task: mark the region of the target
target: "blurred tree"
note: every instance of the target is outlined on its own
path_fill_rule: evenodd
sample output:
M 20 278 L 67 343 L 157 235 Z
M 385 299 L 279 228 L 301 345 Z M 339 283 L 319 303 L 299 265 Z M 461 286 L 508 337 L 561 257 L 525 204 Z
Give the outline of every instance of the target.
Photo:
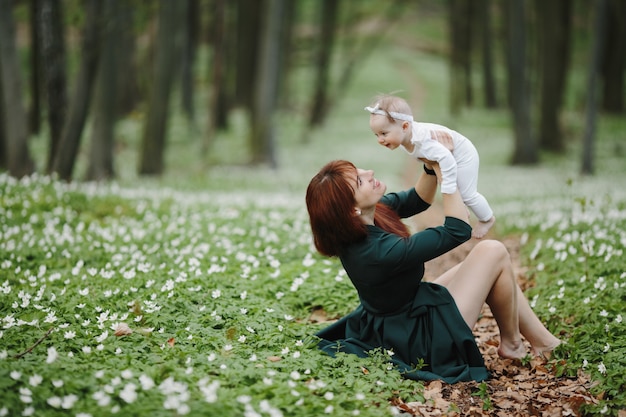
M 198 0 L 187 0 L 189 4 L 185 18 L 186 22 L 183 33 L 181 81 L 181 100 L 183 112 L 192 126 L 195 118 L 194 99 L 194 81 L 193 73 L 198 43 L 198 39 L 200 27 L 200 9 Z
M 507 57 L 507 63 L 509 82 L 509 101 L 511 106 L 515 145 L 512 160 L 512 164 L 533 164 L 538 162 L 538 150 L 531 131 L 530 94 L 530 89 L 527 71 L 526 44 L 526 30 L 525 32 L 527 13 L 525 0 L 508 0 L 507 17 L 508 32 Z
M 187 0 L 165 1 L 159 2 L 158 21 L 158 29 L 156 41 L 156 50 L 154 66 L 154 75 L 148 103 L 147 113 L 142 138 L 140 154 L 139 175 L 159 175 L 163 173 L 164 167 L 164 156 L 168 123 L 169 100 L 177 68 L 176 64 L 180 61 L 180 49 L 182 38 L 182 27 L 188 4 Z
M 473 22 L 472 15 L 474 8 L 471 0 L 449 0 L 450 60 L 450 112 L 454 115 L 458 115 L 464 105 L 471 105 L 473 100 L 471 82 L 471 73 L 472 31 L 471 27 Z
M 494 74 L 493 41 L 494 35 L 492 32 L 492 4 L 490 0 L 480 0 L 476 2 L 476 13 L 478 21 L 478 29 L 480 33 L 481 44 L 480 49 L 482 60 L 483 89 L 485 104 L 486 108 L 497 108 L 497 104 L 496 84 Z
M 588 71 L 587 75 L 585 129 L 583 139 L 581 173 L 585 175 L 590 175 L 594 173 L 594 153 L 595 131 L 597 115 L 598 101 L 598 81 L 600 68 L 605 52 L 606 42 L 605 38 L 606 32 L 605 30 L 607 18 L 607 0 L 595 0 L 593 4 L 594 20 L 592 49 L 588 63 Z
M 117 101 L 117 52 L 119 48 L 120 31 L 119 22 L 119 0 L 107 0 L 102 7 L 103 19 L 102 23 L 100 57 L 97 70 L 95 99 L 93 105 L 93 125 L 86 179 L 90 181 L 99 181 L 114 178 L 113 152 L 114 148 L 114 129 L 117 113 L 116 107 Z
M 18 178 L 31 174 L 34 170 L 34 164 L 30 155 L 27 141 L 28 135 L 27 117 L 22 98 L 20 70 L 18 55 L 16 49 L 15 28 L 12 10 L 13 0 L 0 0 L 0 94 L 2 94 L 0 102 L 0 116 L 2 120 L 3 132 L 0 137 L 4 139 L 0 145 L 3 145 L 0 155 L 3 160 L 3 165 L 8 167 L 9 174 Z
M 29 22 L 31 46 L 29 55 L 31 68 L 29 73 L 30 93 L 30 105 L 28 113 L 30 133 L 39 134 L 41 127 L 41 86 L 39 74 L 41 73 L 40 66 L 40 55 L 38 52 L 40 49 L 39 43 L 40 35 L 39 25 L 37 23 L 37 8 L 38 0 L 30 0 L 29 5 Z
M 602 108 L 607 111 L 613 113 L 623 113 L 625 109 L 624 96 L 624 76 L 626 69 L 626 2 L 623 0 L 609 0 L 607 5 L 608 9 L 605 39 L 606 39 L 606 50 L 614 52 L 604 54 L 603 64 L 601 68 L 603 81 Z
M 236 62 L 233 67 L 236 73 L 235 105 L 242 106 L 247 109 L 252 109 L 254 84 L 255 74 L 257 70 L 257 62 L 259 58 L 258 47 L 262 11 L 267 0 L 237 0 L 237 18 L 235 38 L 236 38 Z
M 38 33 L 40 37 L 37 42 L 39 48 L 41 77 L 46 95 L 50 145 L 47 159 L 46 172 L 52 172 L 54 159 L 60 143 L 67 110 L 67 84 L 65 48 L 62 7 L 64 3 L 56 0 L 37 0 L 35 8 L 36 21 L 39 28 Z
M 320 0 L 318 4 L 320 8 L 319 21 L 319 43 L 314 66 L 315 76 L 314 89 L 309 119 L 309 127 L 318 127 L 322 125 L 327 114 L 329 105 L 328 94 L 328 90 L 330 86 L 330 67 L 334 44 L 339 4 L 339 0 Z
M 341 5 L 346 22 L 336 30 L 341 31 L 342 35 L 336 42 L 341 49 L 338 55 L 341 57 L 337 80 L 329 91 L 327 108 L 331 109 L 338 100 L 344 95 L 353 79 L 355 70 L 359 68 L 359 64 L 365 60 L 370 54 L 376 51 L 380 44 L 386 39 L 385 35 L 399 20 L 408 5 L 404 0 L 395 0 L 379 4 L 377 8 L 380 12 L 376 17 L 382 22 L 382 27 L 370 34 L 362 32 L 362 24 L 365 19 L 372 18 L 364 10 L 362 3 L 352 2 L 345 2 Z
M 284 110 L 290 110 L 293 104 L 294 96 L 290 90 L 290 84 L 289 80 L 291 73 L 291 69 L 293 61 L 293 51 L 294 29 L 298 13 L 298 1 L 286 1 L 283 16 L 283 21 L 281 25 L 282 32 L 280 36 L 282 44 L 280 49 L 284 52 L 280 55 L 282 56 L 281 69 L 282 75 L 279 79 L 279 84 L 278 89 L 281 93 L 279 99 L 280 101 L 279 106 Z
M 227 115 L 228 111 L 227 96 L 227 82 L 228 78 L 227 69 L 228 64 L 226 55 L 228 48 L 226 47 L 227 37 L 227 30 L 226 26 L 227 18 L 226 2 L 223 0 L 213 0 L 211 4 L 212 6 L 211 17 L 211 34 L 210 38 L 212 54 L 210 67 L 211 69 L 210 78 L 208 107 L 207 130 L 202 146 L 203 155 L 206 155 L 210 149 L 215 138 L 218 129 L 224 129 L 227 124 Z M 228 28 L 232 31 L 232 26 Z M 237 5 L 241 5 L 240 1 Z
M 135 110 L 138 104 L 142 98 L 139 86 L 137 64 L 139 51 L 137 46 L 136 27 L 135 21 L 137 14 L 141 14 L 150 15 L 147 5 L 129 1 L 122 1 L 118 6 L 118 26 L 119 30 L 118 39 L 119 45 L 125 46 L 117 49 L 117 56 L 118 74 L 123 74 L 123 76 L 117 77 L 117 102 L 118 116 L 126 115 Z
M 100 50 L 99 37 L 101 29 L 101 0 L 85 0 L 85 20 L 81 48 L 81 62 L 76 77 L 72 96 L 69 105 L 69 109 L 59 146 L 56 153 L 52 171 L 58 173 L 60 178 L 67 181 L 71 181 L 80 142 L 90 106 L 93 87 Z
M 564 97 L 569 64 L 570 44 L 570 32 L 572 16 L 572 0 L 553 0 L 549 1 L 535 0 L 536 15 L 538 20 L 539 74 L 541 83 L 539 87 L 540 105 L 539 125 L 538 134 L 539 145 L 544 149 L 559 152 L 564 151 L 565 147 L 563 135 L 559 120 Z
M 258 68 L 254 79 L 253 106 L 251 114 L 251 127 L 249 139 L 249 144 L 252 164 L 269 164 L 271 168 L 276 168 L 278 164 L 276 157 L 275 144 L 275 128 L 273 118 L 277 106 L 278 88 L 281 71 L 281 47 L 283 43 L 279 40 L 282 33 L 281 27 L 285 10 L 285 2 L 290 0 L 267 0 L 264 4 L 261 16 L 260 49 Z

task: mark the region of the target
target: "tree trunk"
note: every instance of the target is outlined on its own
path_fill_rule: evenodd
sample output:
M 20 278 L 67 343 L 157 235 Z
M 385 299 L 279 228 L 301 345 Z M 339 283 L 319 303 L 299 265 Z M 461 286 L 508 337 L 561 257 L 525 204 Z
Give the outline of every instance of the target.
M 214 0 L 213 5 L 211 27 L 212 58 L 211 63 L 211 81 L 209 89 L 208 117 L 207 132 L 203 142 L 202 151 L 203 155 L 207 154 L 213 143 L 218 129 L 226 123 L 226 114 L 225 103 L 223 103 L 226 74 L 226 52 L 225 43 L 226 37 L 225 22 L 226 18 L 225 9 L 226 5 L 224 0 Z
M 126 115 L 134 111 L 141 99 L 141 95 L 138 78 L 137 60 L 137 42 L 135 34 L 135 24 L 136 6 L 131 2 L 127 1 L 123 1 L 118 5 L 119 15 L 119 21 L 118 26 L 120 30 L 118 36 L 119 44 L 125 46 L 117 50 L 118 74 L 123 74 L 123 76 L 117 77 L 118 86 L 117 87 L 117 112 L 118 116 Z
M 183 112 L 192 126 L 195 120 L 194 99 L 194 81 L 193 72 L 195 61 L 200 25 L 200 13 L 198 0 L 186 0 L 190 3 L 185 17 L 186 23 L 184 31 L 183 51 L 182 55 L 181 84 L 181 100 Z
M 293 106 L 289 79 L 291 74 L 293 39 L 293 35 L 297 17 L 298 9 L 298 2 L 294 1 L 286 1 L 285 6 L 284 17 L 282 27 L 281 41 L 282 43 L 281 47 L 282 53 L 281 72 L 283 75 L 279 80 L 279 84 L 278 88 L 281 93 L 279 105 L 281 109 L 291 110 Z
M 492 52 L 493 46 L 492 40 L 495 35 L 492 33 L 491 10 L 492 5 L 490 0 L 480 0 L 477 4 L 477 14 L 480 21 L 480 29 L 481 43 L 483 86 L 485 105 L 488 108 L 496 108 L 497 104 L 496 85 L 494 75 L 494 61 Z
M 6 154 L 7 144 L 5 132 L 5 127 L 4 120 L 5 112 L 3 108 L 4 103 L 2 99 L 0 99 L 0 171 L 5 171 L 8 167 L 8 158 Z M 2 82 L 0 82 L 0 98 L 4 97 L 3 96 L 2 89 Z M 2 63 L 0 62 L 0 67 L 2 67 Z M 1 61 L 2 57 L 0 55 L 0 61 Z
M 334 103 L 338 102 L 347 92 L 354 77 L 354 72 L 367 57 L 376 51 L 380 43 L 385 41 L 387 32 L 391 29 L 393 25 L 388 25 L 381 31 L 377 31 L 367 35 L 362 35 L 362 17 L 364 4 L 355 2 L 343 2 L 342 7 L 342 14 L 350 17 L 344 27 L 340 28 L 342 35 L 342 51 L 337 55 L 341 57 L 339 63 L 343 67 L 336 71 L 338 75 L 328 99 L 328 109 L 332 110 Z M 384 21 L 391 22 L 397 22 L 405 11 L 405 5 L 404 0 L 394 0 L 386 2 L 379 12 L 379 18 Z M 308 128 L 304 133 L 303 142 L 308 142 Z M 281 90 L 281 96 L 285 96 L 286 92 Z
M 588 66 L 587 90 L 587 102 L 585 118 L 586 120 L 583 141 L 581 174 L 585 175 L 592 175 L 594 172 L 594 148 L 598 101 L 597 92 L 598 75 L 603 57 L 605 45 L 605 29 L 607 18 L 607 0 L 596 0 L 594 4 L 595 20 L 593 32 L 593 43 Z
M 605 40 L 606 40 L 606 52 L 604 56 L 602 69 L 603 75 L 603 82 L 602 107 L 605 111 L 616 114 L 623 113 L 625 109 L 624 96 L 624 75 L 626 68 L 626 25 L 626 3 L 622 0 L 610 0 L 607 5 L 608 9 Z
M 280 43 L 281 26 L 286 0 L 268 0 L 262 15 L 262 30 L 260 40 L 260 57 L 259 66 L 255 83 L 251 131 L 249 143 L 251 154 L 251 164 L 268 164 L 273 168 L 277 168 L 274 143 L 275 127 L 273 121 L 273 116 L 277 106 L 278 84 L 280 73 L 281 41 Z
M 463 74 L 464 92 L 465 106 L 472 107 L 474 100 L 473 96 L 472 77 L 472 62 L 473 40 L 473 26 L 472 22 L 476 21 L 476 7 L 473 0 L 462 0 L 463 13 L 464 15 L 462 30 L 462 34 L 463 66 Z
M 55 0 L 37 0 L 37 22 L 40 29 L 39 52 L 41 59 L 42 79 L 47 98 L 47 109 L 50 134 L 50 145 L 46 168 L 46 172 L 52 172 L 54 159 L 59 147 L 67 109 L 67 97 L 65 51 L 65 45 L 63 33 L 63 24 L 62 3 Z
M 154 80 L 150 96 L 141 147 L 139 171 L 139 175 L 161 175 L 164 170 L 164 157 L 168 120 L 169 101 L 173 84 L 174 77 L 177 69 L 176 64 L 180 58 L 179 50 L 181 43 L 181 31 L 187 5 L 187 1 L 164 1 L 159 3 L 159 25 L 156 42 L 155 71 Z
M 538 136 L 540 146 L 544 149 L 561 153 L 565 148 L 563 135 L 559 120 L 565 89 L 569 59 L 571 15 L 572 5 L 571 0 L 554 0 L 548 1 L 536 0 L 535 4 L 539 23 L 539 32 L 538 36 L 540 57 L 539 61 L 541 82 L 540 93 L 540 122 Z
M 531 124 L 530 109 L 529 84 L 526 68 L 526 37 L 525 24 L 526 19 L 525 0 L 509 0 L 509 41 L 507 49 L 508 53 L 508 66 L 510 99 L 513 121 L 515 146 L 512 160 L 512 164 L 532 164 L 538 162 L 538 154 L 535 142 L 530 128 Z
M 21 95 L 22 91 L 18 57 L 15 44 L 15 37 L 14 22 L 12 12 L 12 0 L 0 0 L 0 91 L 2 95 L 0 105 L 4 127 L 5 148 L 3 153 L 6 157 L 6 164 L 10 175 L 19 178 L 34 172 L 34 164 L 30 156 L 27 142 L 28 136 L 27 119 Z
M 321 9 L 319 30 L 320 40 L 315 65 L 315 76 L 313 100 L 309 120 L 309 126 L 314 127 L 321 126 L 323 123 L 327 114 L 328 106 L 328 89 L 330 85 L 329 76 L 335 37 L 339 4 L 339 0 L 320 0 L 320 5 Z
M 41 129 L 41 89 L 40 76 L 41 72 L 40 55 L 38 52 L 40 50 L 39 39 L 41 38 L 39 25 L 37 23 L 37 4 L 38 0 L 30 0 L 29 4 L 30 14 L 30 37 L 31 41 L 30 56 L 31 69 L 29 78 L 31 93 L 31 99 L 28 114 L 30 132 L 33 134 L 39 134 Z
M 53 172 L 58 173 L 60 179 L 67 181 L 71 181 L 80 142 L 90 106 L 93 87 L 100 50 L 99 37 L 101 29 L 100 17 L 101 13 L 101 0 L 87 0 L 85 8 L 86 18 L 81 47 L 82 58 L 75 83 L 73 95 L 70 105 L 67 119 L 53 166 Z
M 237 22 L 236 45 L 235 49 L 237 55 L 235 69 L 236 73 L 235 104 L 250 110 L 253 105 L 253 98 L 254 80 L 259 59 L 258 55 L 258 40 L 260 32 L 261 13 L 267 0 L 237 0 Z
M 117 97 L 117 51 L 119 47 L 119 41 L 118 0 L 108 0 L 103 5 L 103 24 L 101 54 L 98 67 L 96 90 L 94 105 L 94 119 L 86 180 L 92 181 L 108 180 L 114 177 L 113 155 L 114 143 L 114 129 L 117 113 L 116 109 Z
M 467 98 L 466 65 L 468 52 L 465 40 L 467 22 L 466 9 L 465 5 L 467 0 L 449 0 L 449 7 L 450 52 L 450 111 L 452 115 L 459 115 L 464 103 Z

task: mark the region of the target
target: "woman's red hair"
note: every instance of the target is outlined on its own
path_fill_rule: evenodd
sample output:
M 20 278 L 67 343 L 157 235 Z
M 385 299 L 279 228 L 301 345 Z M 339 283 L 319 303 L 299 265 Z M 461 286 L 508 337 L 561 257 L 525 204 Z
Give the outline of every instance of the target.
M 312 179 L 307 189 L 306 198 L 306 203 L 313 235 L 314 245 L 321 254 L 327 256 L 339 256 L 348 245 L 366 238 L 367 234 L 367 226 L 360 221 L 354 210 L 356 203 L 354 196 L 354 191 L 348 179 L 356 173 L 356 168 L 350 161 L 341 160 L 328 162 Z M 410 233 L 407 227 L 393 210 L 387 206 L 379 203 L 376 208 L 375 217 L 375 224 L 385 230 L 403 237 L 408 237 Z

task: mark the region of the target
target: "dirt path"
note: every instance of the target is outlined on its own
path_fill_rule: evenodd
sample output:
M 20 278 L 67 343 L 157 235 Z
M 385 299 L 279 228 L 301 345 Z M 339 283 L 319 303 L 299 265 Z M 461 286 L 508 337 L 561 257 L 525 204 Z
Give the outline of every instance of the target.
M 481 317 L 473 331 L 492 378 L 484 384 L 472 382 L 450 385 L 437 381 L 427 384 L 424 395 L 426 403 L 394 401 L 396 405 L 410 415 L 431 416 L 451 415 L 456 416 L 552 416 L 579 415 L 580 405 L 597 402 L 589 392 L 591 383 L 588 377 L 580 372 L 577 378 L 556 377 L 553 371 L 556 361 L 547 362 L 535 358 L 526 364 L 500 359 L 497 353 L 499 339 L 497 325 L 489 309 L 485 304 Z M 478 240 L 473 239 L 454 250 L 427 263 L 424 279 L 431 280 L 463 260 Z M 520 264 L 519 249 L 519 239 L 512 237 L 507 238 L 495 237 L 491 232 L 486 238 L 496 238 L 504 243 L 509 250 L 520 286 L 524 290 L 532 284 L 525 268 Z M 430 209 L 412 219 L 415 230 L 443 224 L 440 202 L 436 201 Z M 408 68 L 399 63 L 399 67 L 404 74 L 410 89 L 409 102 L 414 108 L 426 99 L 424 91 Z M 408 159 L 403 181 L 407 187 L 413 185 L 421 170 L 421 163 Z

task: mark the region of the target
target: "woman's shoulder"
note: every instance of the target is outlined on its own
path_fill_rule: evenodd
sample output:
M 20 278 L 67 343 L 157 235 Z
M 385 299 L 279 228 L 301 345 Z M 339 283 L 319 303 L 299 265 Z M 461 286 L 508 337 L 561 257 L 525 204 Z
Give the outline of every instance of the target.
M 393 208 L 394 207 L 401 203 L 411 199 L 419 198 L 417 193 L 414 187 L 405 190 L 386 193 L 381 199 L 380 202 Z

